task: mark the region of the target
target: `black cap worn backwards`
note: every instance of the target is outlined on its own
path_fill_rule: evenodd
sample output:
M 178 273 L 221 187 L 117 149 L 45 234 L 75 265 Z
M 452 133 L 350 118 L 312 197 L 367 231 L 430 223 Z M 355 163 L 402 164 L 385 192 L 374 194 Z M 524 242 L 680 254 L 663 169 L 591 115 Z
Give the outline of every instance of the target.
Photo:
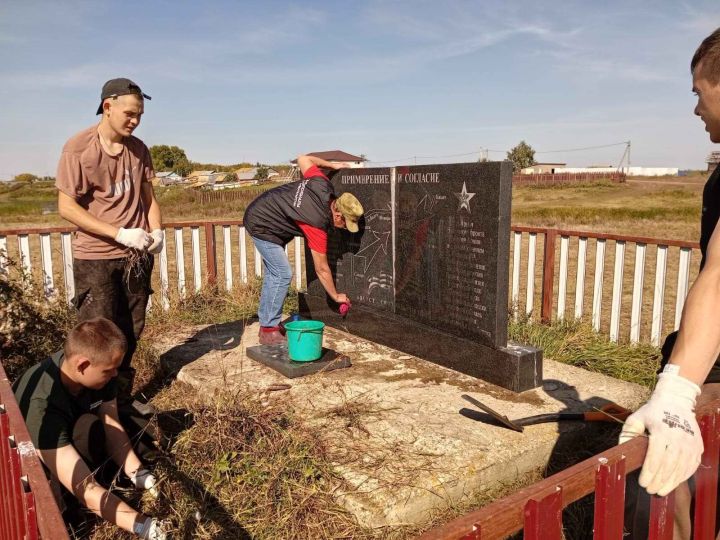
M 103 110 L 103 103 L 105 99 L 125 95 L 134 94 L 142 97 L 146 99 L 151 100 L 150 96 L 142 92 L 141 88 L 134 82 L 126 78 L 116 78 L 108 81 L 103 85 L 101 93 L 101 101 L 96 113 L 97 114 L 102 114 Z

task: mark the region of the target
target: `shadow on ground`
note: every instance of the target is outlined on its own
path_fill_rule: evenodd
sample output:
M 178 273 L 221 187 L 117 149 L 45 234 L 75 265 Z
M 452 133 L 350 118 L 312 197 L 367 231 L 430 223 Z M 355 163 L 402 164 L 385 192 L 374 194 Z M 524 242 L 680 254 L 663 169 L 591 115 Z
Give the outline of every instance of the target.
M 617 442 L 622 422 L 611 420 L 607 422 L 586 422 L 578 420 L 557 422 L 559 436 L 552 451 L 543 476 L 548 477 L 614 446 Z M 591 494 L 568 506 L 563 512 L 563 524 L 565 537 L 569 540 L 593 539 L 594 496 Z M 598 410 L 612 402 L 604 398 L 595 396 L 585 400 L 581 400 L 575 387 L 557 379 L 546 379 L 543 383 L 544 390 L 565 406 L 558 413 L 574 413 Z M 477 421 L 503 427 L 504 424 L 487 413 L 465 408 L 460 411 L 462 415 Z M 512 540 L 523 538 L 522 533 L 518 533 Z M 585 422 L 582 428 L 577 424 Z

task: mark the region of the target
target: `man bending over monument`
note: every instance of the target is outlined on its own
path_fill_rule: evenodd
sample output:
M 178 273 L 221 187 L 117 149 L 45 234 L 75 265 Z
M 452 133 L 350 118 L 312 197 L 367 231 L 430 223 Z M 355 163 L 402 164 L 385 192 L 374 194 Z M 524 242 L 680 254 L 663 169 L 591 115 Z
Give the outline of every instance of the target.
M 147 540 L 164 540 L 166 535 L 160 522 L 137 512 L 98 483 L 95 475 L 106 466 L 108 455 L 137 488 L 154 490 L 156 478 L 144 467 L 134 451 L 127 435 L 119 420 L 116 398 L 118 369 L 126 352 L 127 344 L 125 336 L 114 323 L 104 318 L 94 318 L 76 325 L 68 334 L 63 350 L 27 370 L 13 385 L 15 396 L 38 454 L 50 475 L 51 483 L 62 507 L 64 501 L 74 506 L 73 496 L 85 507 L 121 528 Z
M 720 318 L 717 311 L 720 301 L 720 232 L 717 226 L 720 215 L 720 166 L 709 177 L 704 189 L 700 245 L 702 256 L 699 275 L 690 290 L 684 306 L 679 331 L 669 335 L 662 348 L 663 368 L 656 387 L 648 402 L 626 420 L 620 439 L 621 443 L 646 431 L 650 433 L 647 453 L 638 483 L 650 494 L 666 495 L 675 489 L 675 539 L 691 537 L 690 509 L 691 495 L 686 480 L 698 469 L 703 451 L 703 443 L 695 414 L 696 401 L 701 403 L 720 398 Z M 720 27 L 702 42 L 692 58 L 693 91 L 697 96 L 697 104 L 694 111 L 703 121 L 712 143 L 720 143 Z M 632 525 L 633 538 L 646 538 L 647 513 L 638 511 L 638 518 Z
M 346 294 L 337 292 L 327 258 L 327 240 L 329 227 L 344 228 L 353 233 L 359 231 L 358 222 L 363 213 L 363 207 L 354 195 L 345 192 L 337 198 L 332 184 L 319 167 L 334 169 L 343 169 L 346 165 L 335 165 L 323 159 L 313 156 L 301 155 L 296 161 L 303 175 L 302 180 L 277 187 L 262 194 L 249 205 L 244 214 L 243 222 L 262 258 L 265 271 L 258 312 L 260 323 L 259 339 L 261 344 L 285 343 L 285 339 L 279 329 L 283 306 L 292 278 L 292 269 L 283 247 L 297 236 L 304 236 L 312 255 L 314 266 L 320 282 L 331 299 L 340 304 L 350 302 Z

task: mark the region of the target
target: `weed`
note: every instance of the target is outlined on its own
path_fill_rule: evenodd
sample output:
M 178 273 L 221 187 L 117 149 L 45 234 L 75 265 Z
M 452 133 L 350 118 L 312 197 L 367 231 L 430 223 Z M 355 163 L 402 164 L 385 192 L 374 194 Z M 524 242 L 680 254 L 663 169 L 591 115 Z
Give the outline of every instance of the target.
M 511 316 L 509 326 L 509 338 L 520 343 L 527 343 L 542 349 L 545 357 L 561 362 L 630 382 L 636 383 L 650 388 L 654 386 L 661 353 L 657 347 L 646 344 L 622 344 L 610 342 L 606 337 L 594 331 L 589 323 L 581 321 L 556 321 L 549 325 L 536 323 L 524 317 L 514 321 Z
M 349 514 L 333 500 L 333 491 L 340 483 L 314 430 L 294 416 L 289 403 L 279 402 L 272 406 L 263 405 L 255 395 L 244 392 L 221 395 L 210 405 L 205 404 L 193 390 L 176 383 L 157 400 L 165 405 L 182 403 L 195 419 L 195 424 L 179 435 L 171 454 L 160 460 L 155 469 L 161 480 L 161 497 L 145 510 L 153 514 L 169 516 L 181 538 L 212 538 L 221 539 L 254 538 L 370 538 L 373 534 L 357 525 Z
M 44 297 L 42 285 L 34 281 L 14 262 L 10 259 L 6 273 L 0 272 L 0 357 L 9 379 L 13 380 L 30 366 L 43 359 L 61 348 L 66 334 L 74 322 L 74 313 L 63 300 L 63 295 L 58 294 L 48 300 Z

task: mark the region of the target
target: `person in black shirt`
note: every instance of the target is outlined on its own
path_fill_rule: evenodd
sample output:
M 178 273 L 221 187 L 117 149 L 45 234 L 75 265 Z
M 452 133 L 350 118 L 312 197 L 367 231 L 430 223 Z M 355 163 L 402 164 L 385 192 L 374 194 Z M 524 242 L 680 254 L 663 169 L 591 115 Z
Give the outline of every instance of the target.
M 143 465 L 133 450 L 129 439 L 118 418 L 117 401 L 117 374 L 127 348 L 127 341 L 121 330 L 110 320 L 99 317 L 79 323 L 68 334 L 63 350 L 28 369 L 13 385 L 14 394 L 39 457 L 49 472 L 52 484 L 60 491 L 58 483 L 94 513 L 128 531 L 148 540 L 164 540 L 166 536 L 161 521 L 140 514 L 95 481 L 94 471 L 100 468 L 108 455 L 123 471 L 137 488 L 155 490 L 156 479 Z
M 245 226 L 262 258 L 265 272 L 258 313 L 260 324 L 259 338 L 261 344 L 273 344 L 286 342 L 279 328 L 283 305 L 292 277 L 292 270 L 283 247 L 296 236 L 304 236 L 311 253 L 318 279 L 332 300 L 340 304 L 349 304 L 350 300 L 346 294 L 337 291 L 327 258 L 327 233 L 330 227 L 342 228 L 354 233 L 359 231 L 358 221 L 363 213 L 362 204 L 349 192 L 336 197 L 332 183 L 319 167 L 330 169 L 339 169 L 346 166 L 333 164 L 316 156 L 302 155 L 296 161 L 303 175 L 303 180 L 274 188 L 257 197 L 246 209 L 243 220 Z
M 620 438 L 623 442 L 648 431 L 650 435 L 647 454 L 639 478 L 640 494 L 636 511 L 625 516 L 633 538 L 646 538 L 649 515 L 649 494 L 666 495 L 675 490 L 674 539 L 689 539 L 693 533 L 690 512 L 692 498 L 691 489 L 686 481 L 698 469 L 703 451 L 703 442 L 695 415 L 696 402 L 700 404 L 720 398 L 720 321 L 717 314 L 720 301 L 720 235 L 717 224 L 720 214 L 720 167 L 713 172 L 704 189 L 700 241 L 702 257 L 699 275 L 689 291 L 683 310 L 679 331 L 668 336 L 662 348 L 663 366 L 656 386 L 648 402 L 627 419 Z M 712 142 L 720 144 L 720 27 L 701 43 L 691 61 L 693 92 L 698 96 L 694 113 L 701 118 Z

